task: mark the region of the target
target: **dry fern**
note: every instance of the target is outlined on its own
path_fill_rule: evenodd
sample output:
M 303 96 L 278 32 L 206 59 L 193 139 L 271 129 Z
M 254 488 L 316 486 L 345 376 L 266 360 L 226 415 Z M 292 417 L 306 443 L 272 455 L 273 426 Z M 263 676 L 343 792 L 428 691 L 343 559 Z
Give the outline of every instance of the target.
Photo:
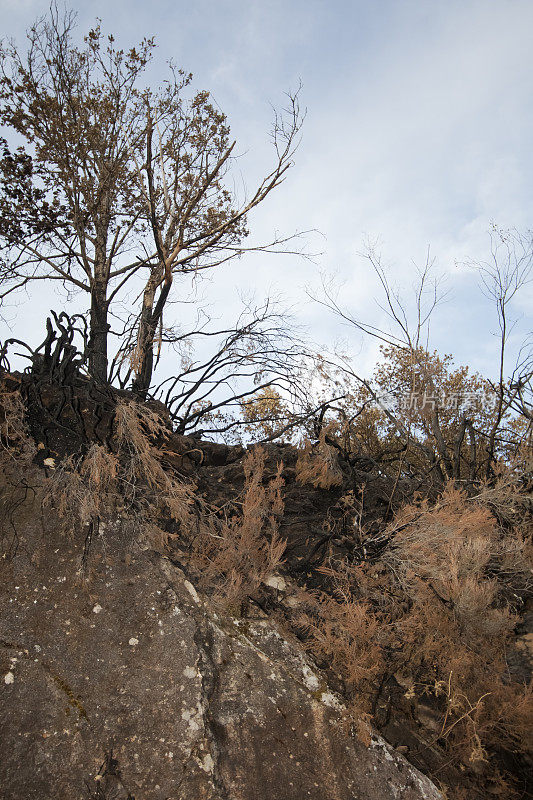
M 0 463 L 3 468 L 7 468 L 9 464 L 21 466 L 30 464 L 36 453 L 36 446 L 30 434 L 26 418 L 26 408 L 19 389 L 10 389 L 4 381 L 0 381 Z
M 149 517 L 153 517 L 154 513 L 168 513 L 173 520 L 181 525 L 184 533 L 194 526 L 194 521 L 191 509 L 194 499 L 194 487 L 183 482 L 162 466 L 160 446 L 170 434 L 167 423 L 153 410 L 132 402 L 117 403 L 115 422 L 115 443 L 120 463 L 120 480 L 126 505 L 140 513 L 147 512 Z
M 333 487 L 342 485 L 343 475 L 338 463 L 338 458 L 335 448 L 325 442 L 327 430 L 322 429 L 318 443 L 314 446 L 308 439 L 304 444 L 303 448 L 299 454 L 296 466 L 296 480 L 303 485 L 311 485 L 316 488 L 329 489 Z
M 205 522 L 193 541 L 191 557 L 192 562 L 200 572 L 203 585 L 213 588 L 216 600 L 224 606 L 235 610 L 243 599 L 254 593 L 262 582 L 266 580 L 282 562 L 285 544 L 279 535 L 279 522 L 283 509 L 281 493 L 283 482 L 281 475 L 282 469 L 281 463 L 274 478 L 264 485 L 265 451 L 257 446 L 244 460 L 245 485 L 241 511 L 225 518 L 219 526 Z
M 184 483 L 161 465 L 159 443 L 168 436 L 168 428 L 162 419 L 152 410 L 131 402 L 119 402 L 116 408 L 113 452 L 102 444 L 92 444 L 84 457 L 78 458 L 68 457 L 58 464 L 50 479 L 44 503 L 55 506 L 67 530 L 76 526 L 99 525 L 100 521 L 121 514 L 124 524 L 136 535 L 144 533 L 152 543 L 162 547 L 173 536 L 172 532 L 165 532 L 158 523 L 164 516 L 179 525 L 183 533 L 187 533 L 194 523 L 191 508 L 194 500 L 193 487 Z
M 103 446 L 94 443 L 89 449 L 85 457 L 77 460 L 72 457 L 65 458 L 56 468 L 49 479 L 48 488 L 43 501 L 45 506 L 54 506 L 66 529 L 71 530 L 78 525 L 85 526 L 110 516 L 115 512 L 117 505 L 118 473 L 118 459 Z

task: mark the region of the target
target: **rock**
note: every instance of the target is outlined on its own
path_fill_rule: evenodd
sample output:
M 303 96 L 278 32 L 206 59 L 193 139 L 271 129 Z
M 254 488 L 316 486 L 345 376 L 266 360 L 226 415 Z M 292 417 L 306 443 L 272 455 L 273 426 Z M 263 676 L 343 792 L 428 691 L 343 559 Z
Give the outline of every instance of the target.
M 135 552 L 119 525 L 107 527 L 104 540 L 94 542 L 89 571 L 85 579 L 78 576 L 85 538 L 62 540 L 54 523 L 43 537 L 36 503 L 19 516 L 17 556 L 1 565 L 2 607 L 0 666 L 3 676 L 14 675 L 0 684 L 0 779 L 4 800 L 76 799 L 81 798 L 157 800 L 436 800 L 442 797 L 432 783 L 375 733 L 368 747 L 350 733 L 341 704 L 312 663 L 267 619 L 234 619 L 222 616 L 168 559 L 152 551 Z
M 264 581 L 265 585 L 270 587 L 278 591 L 285 591 L 286 587 L 286 583 L 285 579 L 281 576 L 277 575 L 272 575 Z

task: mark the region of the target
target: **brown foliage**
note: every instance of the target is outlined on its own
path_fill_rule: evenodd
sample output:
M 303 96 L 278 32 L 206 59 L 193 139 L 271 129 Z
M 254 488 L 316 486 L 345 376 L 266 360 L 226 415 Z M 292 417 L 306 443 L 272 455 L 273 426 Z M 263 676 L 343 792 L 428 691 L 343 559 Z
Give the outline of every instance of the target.
M 101 521 L 120 514 L 134 535 L 145 534 L 161 547 L 173 536 L 165 522 L 177 523 L 185 534 L 193 524 L 191 508 L 194 499 L 192 487 L 161 466 L 161 447 L 169 433 L 167 425 L 153 410 L 132 402 L 120 401 L 116 407 L 112 451 L 102 444 L 92 444 L 85 455 L 79 458 L 68 457 L 59 464 L 50 477 L 48 491 L 45 497 L 45 504 L 55 506 L 67 529 L 72 530 L 75 524 L 92 526 L 98 531 Z
M 296 466 L 296 478 L 299 484 L 310 485 L 316 488 L 329 489 L 334 486 L 341 486 L 343 479 L 342 471 L 339 466 L 337 454 L 334 448 L 326 442 L 327 429 L 322 429 L 318 443 L 314 446 L 308 439 L 300 451 Z
M 391 543 L 376 561 L 356 566 L 333 560 L 319 570 L 329 582 L 328 592 L 304 592 L 299 596 L 304 609 L 296 624 L 307 631 L 309 649 L 343 679 L 355 714 L 371 711 L 386 677 L 394 675 L 416 712 L 417 703 L 430 703 L 440 717 L 440 731 L 428 747 L 438 742 L 449 750 L 449 761 L 480 769 L 494 781 L 500 768 L 495 753 L 531 754 L 527 732 L 533 723 L 532 687 L 508 668 L 508 656 L 522 604 L 533 588 L 531 554 L 524 531 L 531 530 L 531 513 L 516 499 L 517 486 L 502 479 L 499 490 L 469 498 L 450 483 L 433 508 L 426 501 L 403 508 L 385 531 Z M 493 506 L 512 506 L 516 510 L 514 527 L 500 525 L 493 511 Z M 511 798 L 512 778 L 499 776 Z M 490 496 L 491 508 L 484 504 Z
M 168 437 L 169 431 L 167 424 L 155 411 L 133 402 L 122 402 L 117 404 L 115 420 L 115 441 L 121 465 L 120 478 L 126 503 L 144 513 L 143 519 L 165 513 L 182 526 L 183 532 L 187 532 L 193 523 L 191 509 L 194 498 L 192 486 L 183 482 L 161 465 L 161 448 Z
M 383 559 L 394 592 L 400 592 L 406 612 L 396 603 L 392 605 L 395 636 L 402 649 L 396 660 L 404 675 L 410 676 L 414 693 L 428 692 L 431 683 L 428 676 L 430 667 L 434 674 L 432 693 L 446 697 L 442 736 L 451 741 L 469 761 L 484 760 L 489 750 L 511 742 L 516 746 L 525 727 L 533 722 L 533 707 L 530 690 L 509 674 L 506 657 L 522 599 L 532 593 L 532 573 L 527 544 L 520 526 L 516 529 L 502 529 L 488 509 L 450 486 L 434 509 L 404 509 L 401 526 Z M 529 750 L 525 739 L 517 750 Z
M 282 562 L 285 543 L 279 536 L 279 520 L 283 511 L 281 492 L 283 481 L 281 475 L 283 464 L 279 464 L 275 476 L 265 485 L 264 481 L 265 451 L 257 447 L 246 456 L 244 463 L 245 485 L 240 513 L 233 511 L 217 525 L 213 519 L 204 521 L 192 544 L 191 563 L 200 571 L 202 585 L 214 588 L 216 600 L 226 607 L 235 610 L 243 600 L 254 593 L 263 581 L 268 579 Z
M 32 439 L 26 419 L 26 409 L 20 391 L 0 378 L 0 548 L 3 557 L 16 551 L 18 542 L 15 522 L 19 505 L 23 503 L 29 488 L 24 470 L 31 465 L 37 450 L 35 443 Z
M 307 632 L 309 649 L 327 663 L 343 680 L 358 713 L 369 712 L 375 684 L 384 671 L 384 660 L 381 646 L 386 640 L 386 631 L 368 603 L 356 598 L 345 575 L 340 570 L 323 570 L 335 579 L 336 586 L 332 595 L 324 592 L 303 593 L 301 598 L 308 609 L 299 617 L 298 624 Z
M 20 468 L 21 464 L 28 465 L 32 460 L 36 451 L 36 446 L 30 434 L 26 419 L 26 409 L 20 391 L 9 387 L 5 381 L 0 381 L 0 466 L 4 469 L 14 465 Z
M 48 490 L 44 498 L 44 506 L 54 505 L 66 529 L 71 531 L 76 523 L 82 526 L 99 523 L 100 519 L 108 518 L 117 509 L 118 471 L 118 459 L 103 446 L 98 444 L 92 444 L 84 458 L 77 459 L 70 457 L 63 460 L 54 471 L 49 480 Z

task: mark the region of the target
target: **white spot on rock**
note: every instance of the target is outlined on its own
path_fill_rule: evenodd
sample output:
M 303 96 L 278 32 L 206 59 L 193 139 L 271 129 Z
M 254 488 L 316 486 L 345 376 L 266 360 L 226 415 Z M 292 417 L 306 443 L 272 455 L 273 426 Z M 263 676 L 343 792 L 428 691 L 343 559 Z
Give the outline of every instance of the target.
M 200 703 L 197 704 L 197 709 L 189 709 L 183 710 L 181 716 L 184 721 L 188 723 L 188 735 L 192 738 L 202 727 L 201 720 L 202 722 L 202 708 Z
M 14 675 L 12 671 L 10 671 L 5 674 L 4 678 L 4 682 L 6 685 L 13 684 L 14 682 Z
M 304 684 L 309 690 L 314 691 L 318 690 L 320 683 L 317 677 L 307 665 L 303 664 L 302 668 Z
M 193 668 L 188 666 L 183 671 L 183 675 L 188 678 L 192 679 L 197 677 L 197 673 L 196 669 Z
M 131 637 L 129 640 L 128 644 L 131 646 L 135 646 L 139 644 L 139 642 L 138 638 L 134 637 Z
M 265 581 L 265 585 L 266 585 L 279 591 L 284 591 L 286 588 L 286 583 L 282 576 L 276 575 L 272 575 Z
M 323 692 L 320 698 L 322 703 L 323 703 L 329 707 L 338 709 L 340 706 L 339 702 L 335 695 L 330 692 Z
M 97 603 L 92 609 L 93 613 L 98 614 L 103 610 L 101 605 Z
M 212 773 L 214 770 L 214 762 L 212 757 L 210 754 L 206 754 L 203 759 L 199 761 L 199 765 L 201 769 L 207 773 Z
M 187 580 L 185 580 L 184 585 L 188 592 L 189 592 L 193 599 L 196 604 L 200 604 L 200 599 L 196 590 L 192 584 Z

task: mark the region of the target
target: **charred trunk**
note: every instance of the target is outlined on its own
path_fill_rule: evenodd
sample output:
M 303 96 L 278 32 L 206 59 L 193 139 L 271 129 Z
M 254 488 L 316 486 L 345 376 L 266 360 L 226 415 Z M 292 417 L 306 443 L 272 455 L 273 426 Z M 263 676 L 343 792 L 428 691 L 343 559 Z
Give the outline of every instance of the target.
M 91 292 L 90 333 L 88 349 L 89 361 L 89 371 L 92 378 L 99 383 L 108 383 L 108 357 L 107 353 L 108 341 L 108 334 L 110 327 L 108 323 L 108 303 L 106 297 L 106 287 L 96 285 Z

